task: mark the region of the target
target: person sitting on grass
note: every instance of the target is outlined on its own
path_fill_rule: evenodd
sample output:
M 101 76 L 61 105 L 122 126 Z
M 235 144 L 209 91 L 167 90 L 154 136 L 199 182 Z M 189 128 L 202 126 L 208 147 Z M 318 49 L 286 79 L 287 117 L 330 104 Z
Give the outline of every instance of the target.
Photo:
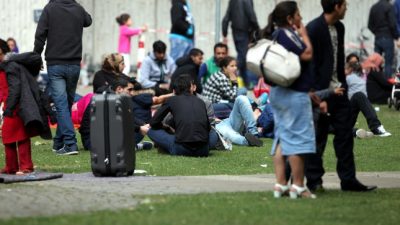
M 204 90 L 203 95 L 210 100 L 213 104 L 214 109 L 216 117 L 220 119 L 224 119 L 228 117 L 233 107 L 233 103 L 238 95 L 247 95 L 247 89 L 238 89 L 237 76 L 237 61 L 232 57 L 228 56 L 220 61 L 220 65 L 221 70 L 214 74 L 209 78 L 204 86 Z
M 253 113 L 253 108 L 248 97 L 244 96 L 238 96 L 235 101 L 231 112 L 229 117 L 225 119 L 221 122 L 216 125 L 216 128 L 222 135 L 233 143 L 238 145 L 249 146 L 255 146 L 260 147 L 264 144 L 259 138 L 256 116 L 254 112 Z M 260 114 L 258 108 L 255 112 L 257 112 L 257 118 Z
M 221 60 L 225 58 L 228 54 L 228 47 L 226 44 L 222 43 L 217 43 L 214 47 L 214 56 L 207 60 L 201 65 L 199 73 L 199 78 L 201 81 L 203 85 L 204 85 L 211 76 L 212 75 L 216 73 L 221 69 L 219 66 Z
M 353 128 L 357 120 L 358 115 L 360 111 L 362 112 L 367 121 L 369 128 L 375 136 L 386 137 L 392 135 L 385 130 L 383 126 L 379 120 L 375 111 L 367 97 L 366 85 L 366 81 L 360 77 L 362 72 L 362 69 L 359 63 L 355 62 L 356 63 L 347 63 L 345 67 L 346 76 L 346 80 L 348 87 L 348 96 L 350 101 L 351 107 L 351 121 Z
M 143 89 L 141 83 L 137 82 L 135 78 L 132 78 L 128 81 L 134 86 L 130 92 L 130 96 L 132 97 L 133 106 L 132 111 L 134 115 L 134 119 L 136 124 L 142 126 L 147 126 L 150 122 L 152 115 L 152 106 L 155 105 L 163 104 L 166 100 L 174 95 L 173 93 L 163 95 L 159 96 L 155 96 L 154 90 L 149 90 Z M 137 150 L 150 150 L 154 145 L 150 142 L 146 141 L 142 141 L 145 135 L 136 132 L 135 137 L 137 145 Z
M 182 75 L 176 78 L 173 84 L 173 88 L 175 95 L 167 100 L 156 112 L 150 123 L 151 129 L 144 130 L 143 134 L 147 134 L 154 143 L 162 149 L 172 155 L 200 157 L 207 157 L 209 154 L 209 136 L 211 128 L 205 103 L 193 94 L 196 87 L 192 78 L 191 75 Z M 165 126 L 162 122 L 169 113 L 171 113 L 173 117 L 173 123 L 175 126 L 175 134 L 171 134 L 164 130 Z
M 130 95 L 130 92 L 133 91 L 134 85 L 124 78 L 119 77 L 114 81 L 112 86 L 105 86 L 98 89 L 100 95 L 105 91 L 110 93 L 114 93 L 118 95 Z M 90 124 L 91 108 L 91 104 L 89 104 L 84 113 L 80 126 L 79 131 L 81 135 L 81 139 L 85 150 L 91 150 L 90 133 Z M 134 120 L 134 124 L 131 125 L 135 131 L 136 149 L 150 149 L 153 147 L 152 143 L 138 143 L 144 138 L 139 136 L 140 131 L 142 126 L 147 126 L 149 125 L 144 125 Z
M 129 77 L 127 75 L 123 74 L 123 71 L 126 66 L 124 57 L 120 54 L 116 53 L 112 54 L 110 54 L 105 57 L 102 66 L 101 70 L 95 73 L 93 81 L 93 91 L 94 93 L 98 92 L 98 89 L 103 87 L 106 86 L 112 86 L 114 81 L 115 81 L 120 77 L 125 78 L 123 79 L 129 80 Z
M 170 89 L 172 93 L 172 91 L 175 80 L 180 76 L 185 75 L 187 74 L 191 76 L 194 81 L 197 88 L 196 89 L 196 93 L 202 94 L 203 90 L 202 85 L 200 80 L 198 77 L 199 71 L 201 66 L 203 62 L 203 56 L 204 54 L 202 50 L 195 48 L 194 48 L 190 50 L 189 55 L 186 55 L 180 58 L 176 61 L 177 68 L 173 74 L 171 78 L 171 84 Z
M 269 102 L 269 96 L 267 93 L 263 93 L 258 99 L 258 107 L 254 110 L 254 114 L 257 120 L 257 125 L 259 132 L 260 136 L 264 138 L 274 138 L 274 127 L 275 125 L 273 115 L 272 108 Z
M 148 55 L 144 60 L 142 65 L 140 69 L 140 76 L 138 80 L 142 87 L 148 89 L 154 89 L 156 96 L 158 96 L 169 93 L 169 81 L 172 75 L 176 69 L 176 65 L 173 59 L 166 53 L 167 47 L 165 43 L 161 41 L 157 41 L 153 43 L 153 52 Z

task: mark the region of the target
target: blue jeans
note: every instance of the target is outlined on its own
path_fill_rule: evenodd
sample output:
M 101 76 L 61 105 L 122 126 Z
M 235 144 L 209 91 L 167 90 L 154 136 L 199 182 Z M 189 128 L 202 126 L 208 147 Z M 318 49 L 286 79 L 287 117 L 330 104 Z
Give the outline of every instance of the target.
M 213 105 L 214 113 L 215 117 L 216 117 L 219 119 L 223 119 L 228 118 L 232 110 L 234 104 L 232 103 L 214 103 Z M 240 95 L 247 96 L 247 89 L 245 88 L 239 88 L 237 92 L 237 96 L 242 96 Z
M 75 96 L 76 89 L 79 78 L 80 72 L 80 65 L 55 65 L 53 66 L 48 66 L 49 86 L 49 90 L 57 111 L 57 129 L 56 134 L 54 138 L 54 142 L 60 144 L 65 143 L 63 144 L 69 145 L 76 144 L 75 132 L 71 117 L 71 108 L 73 104 Z
M 216 149 L 216 145 L 219 139 L 219 137 L 215 130 L 212 129 L 210 132 L 209 137 L 209 148 L 210 150 L 214 150 Z
M 210 144 L 206 143 L 204 145 L 200 146 L 193 150 L 186 147 L 180 144 L 175 142 L 175 135 L 170 134 L 163 130 L 158 130 L 150 129 L 147 134 L 152 141 L 157 145 L 163 149 L 167 151 L 172 155 L 180 156 L 207 157 L 209 153 L 209 145 Z
M 235 45 L 236 50 L 238 55 L 237 56 L 238 66 L 240 74 L 240 75 L 243 79 L 246 85 L 248 85 L 250 81 L 249 80 L 247 73 L 246 61 L 246 57 L 248 49 L 249 41 L 249 34 L 250 33 L 241 31 L 233 30 L 233 37 Z
M 377 38 L 375 41 L 375 47 L 374 51 L 380 54 L 384 54 L 385 64 L 384 72 L 386 77 L 387 78 L 391 78 L 394 72 L 393 68 L 394 54 L 394 40 L 390 38 L 380 37 L 382 38 Z
M 246 127 L 246 132 L 248 131 L 254 135 L 258 134 L 257 126 L 256 125 L 256 121 L 253 114 L 252 107 L 249 100 L 246 96 L 240 96 L 236 98 L 236 99 L 231 113 L 229 117 L 220 123 L 216 125 L 216 129 L 225 137 L 229 139 L 233 143 L 239 145 L 248 145 L 248 142 L 244 136 L 242 136 L 241 131 L 244 126 Z
M 171 50 L 170 55 L 174 60 L 175 61 L 181 57 L 189 54 L 190 50 L 194 48 L 194 44 L 193 41 L 181 39 L 181 38 L 170 37 Z

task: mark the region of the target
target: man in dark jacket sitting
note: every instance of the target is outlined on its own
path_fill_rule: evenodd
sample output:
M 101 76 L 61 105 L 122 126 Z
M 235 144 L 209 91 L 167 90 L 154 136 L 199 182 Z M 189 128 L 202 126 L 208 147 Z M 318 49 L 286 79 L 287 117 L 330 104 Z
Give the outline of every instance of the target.
M 193 93 L 196 88 L 193 81 L 189 75 L 183 75 L 178 77 L 174 83 L 174 91 L 176 96 L 169 98 L 156 113 L 150 123 L 151 127 L 147 132 L 147 134 L 158 146 L 172 155 L 176 155 L 202 157 L 208 156 L 209 152 L 209 135 L 211 128 L 208 117 L 205 103 L 200 99 L 196 97 Z M 169 113 L 172 113 L 173 118 L 173 122 L 175 126 L 175 134 L 170 134 L 162 128 L 166 128 L 162 122 Z
M 196 92 L 197 93 L 201 94 L 202 92 L 202 85 L 200 80 L 198 76 L 201 64 L 203 63 L 203 58 L 204 52 L 199 49 L 195 48 L 190 51 L 189 56 L 185 56 L 177 60 L 176 65 L 177 63 L 177 68 L 173 75 L 172 76 L 171 80 L 170 89 L 172 91 L 175 82 L 179 76 L 186 75 L 186 74 L 190 75 L 196 86 L 197 87 Z

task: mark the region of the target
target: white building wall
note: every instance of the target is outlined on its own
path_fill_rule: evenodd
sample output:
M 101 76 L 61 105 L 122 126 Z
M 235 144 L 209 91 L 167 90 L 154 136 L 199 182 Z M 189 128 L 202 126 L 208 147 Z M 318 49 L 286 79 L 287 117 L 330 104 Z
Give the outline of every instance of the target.
M 92 58 L 95 63 L 99 63 L 102 55 L 107 53 L 116 52 L 117 48 L 118 34 L 118 26 L 115 20 L 116 16 L 125 12 L 131 14 L 135 26 L 140 26 L 146 24 L 153 29 L 157 29 L 158 32 L 151 32 L 146 35 L 146 50 L 150 52 L 153 41 L 160 39 L 168 43 L 168 32 L 170 28 L 170 0 L 78 0 L 87 10 L 92 16 L 94 21 L 93 25 L 84 31 L 84 53 Z M 36 25 L 33 21 L 33 9 L 42 9 L 49 0 L 0 0 L 0 7 L 3 11 L 0 15 L 0 37 L 4 39 L 10 37 L 14 37 L 18 42 L 19 47 L 21 51 L 28 51 L 33 49 L 34 36 Z M 196 24 L 197 35 L 196 36 L 196 46 L 205 51 L 207 58 L 212 55 L 212 48 L 215 42 L 215 18 L 216 0 L 188 0 L 192 5 L 193 12 Z M 357 42 L 357 36 L 362 26 L 366 28 L 370 6 L 378 0 L 348 0 L 348 11 L 344 22 L 346 26 L 346 43 Z M 319 0 L 299 0 L 298 3 L 305 23 L 318 16 L 322 13 Z M 267 18 L 269 14 L 278 0 L 254 0 L 255 8 L 258 19 L 261 26 L 265 26 L 267 22 Z M 133 62 L 136 62 L 137 43 L 139 39 L 135 38 L 132 41 L 133 47 L 132 52 Z M 229 0 L 221 0 L 222 4 L 221 11 L 221 17 L 224 16 Z M 231 54 L 235 55 L 233 42 L 230 37 Z M 373 39 L 370 33 L 366 33 Z

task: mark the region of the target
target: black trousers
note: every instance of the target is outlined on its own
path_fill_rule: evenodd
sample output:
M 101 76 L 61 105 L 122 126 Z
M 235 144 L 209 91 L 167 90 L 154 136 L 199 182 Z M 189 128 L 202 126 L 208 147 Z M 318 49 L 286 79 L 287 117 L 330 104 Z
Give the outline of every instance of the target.
M 247 50 L 248 52 L 249 38 L 249 34 L 250 33 L 237 30 L 233 30 L 233 37 L 237 53 L 237 57 L 239 73 L 246 85 L 248 85 L 250 81 L 249 80 L 247 72 L 246 60 Z
M 378 118 L 375 110 L 372 106 L 370 102 L 365 94 L 361 92 L 356 92 L 352 97 L 350 101 L 351 106 L 352 126 L 354 127 L 355 123 L 356 123 L 359 112 L 361 111 L 364 116 L 366 119 L 370 130 L 372 131 L 381 126 L 381 123 Z
M 322 183 L 322 176 L 324 175 L 325 171 L 323 167 L 323 155 L 328 138 L 329 126 L 332 125 L 335 131 L 333 143 L 337 161 L 336 169 L 339 177 L 342 183 L 352 182 L 356 180 L 356 174 L 353 150 L 354 142 L 352 132 L 352 126 L 350 122 L 351 118 L 351 110 L 350 103 L 346 95 L 342 96 L 334 96 L 327 100 L 329 115 L 320 115 L 315 124 L 316 128 L 316 144 L 317 150 L 316 154 L 310 154 L 305 157 L 305 173 L 307 180 L 307 186 L 311 189 L 317 185 Z

